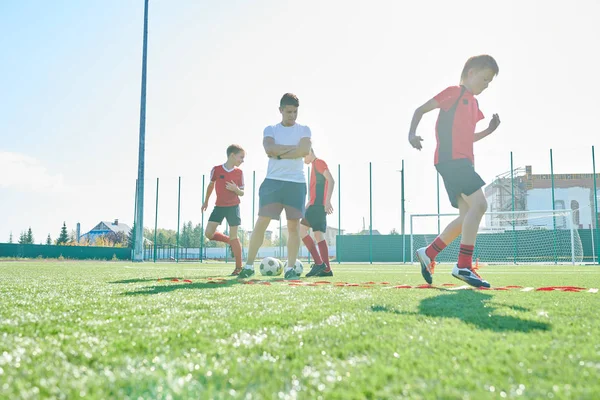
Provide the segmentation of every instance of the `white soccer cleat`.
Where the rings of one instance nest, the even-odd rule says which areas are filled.
[[[465,282],[472,286],[477,287],[481,287],[490,288],[491,285],[479,275],[476,271],[478,267],[464,268],[458,268],[458,265],[455,265],[452,271],[452,276]]]
[[[427,256],[426,251],[426,247],[422,247],[416,251],[416,255],[421,265],[421,272],[423,277],[428,284],[432,284],[432,276],[434,272],[435,266],[435,261],[433,261]]]

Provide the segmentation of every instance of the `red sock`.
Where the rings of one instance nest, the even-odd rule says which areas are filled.
[[[432,260],[434,260],[437,255],[447,246],[441,239],[439,236],[426,248],[425,254]]]
[[[321,258],[326,265],[327,267],[324,272],[328,272],[331,271],[329,258],[328,247],[326,240],[323,240],[318,243],[319,250],[321,255]]]
[[[322,264],[323,262],[315,245],[315,243],[311,236],[307,234],[302,240],[309,251],[314,260],[315,264],[318,265]]]
[[[230,244],[235,257],[236,269],[241,268],[242,266],[242,250],[240,240],[237,238],[230,240],[229,244]]]
[[[474,245],[467,245],[461,244],[460,247],[459,255],[458,260],[458,268],[471,268],[472,266],[472,258],[474,250]]]
[[[210,240],[223,242],[225,243],[229,243],[230,239],[229,236],[223,234],[219,232],[215,232],[212,239]]]

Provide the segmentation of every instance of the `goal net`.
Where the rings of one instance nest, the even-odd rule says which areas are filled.
[[[568,263],[573,264],[583,262],[583,249],[579,234],[573,222],[572,210],[549,210],[547,211],[529,211],[489,212],[484,215],[479,227],[473,258],[481,263],[492,264],[549,264]],[[458,214],[415,214],[410,216],[410,261],[416,262],[415,252],[419,248],[430,244]],[[436,257],[436,262],[455,263],[458,256],[460,236]]]

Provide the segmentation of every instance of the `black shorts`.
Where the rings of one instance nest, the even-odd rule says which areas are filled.
[[[282,210],[285,209],[286,213],[286,219],[291,220],[300,219],[304,217],[305,210],[306,188],[306,184],[302,183],[293,182],[270,179],[265,179],[259,189],[259,211],[257,215],[279,220]]]
[[[458,208],[458,199],[461,194],[468,196],[474,193],[485,185],[483,179],[475,172],[474,167],[470,160],[466,159],[457,159],[440,163],[435,166],[442,178],[451,203],[454,208]]]
[[[225,217],[229,226],[238,226],[241,224],[240,209],[239,205],[235,206],[222,207],[220,206],[215,206],[209,218],[209,222],[215,222],[220,225]]]
[[[306,210],[305,217],[301,220],[301,224],[308,227],[312,228],[313,232],[321,232],[325,233],[327,224],[326,219],[326,213],[323,205],[310,205]]]

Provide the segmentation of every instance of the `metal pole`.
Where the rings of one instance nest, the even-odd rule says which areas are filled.
[[[403,254],[402,255],[403,263],[406,263],[406,252],[405,219],[405,185],[404,178],[405,180],[404,169],[404,160],[402,160],[401,177],[401,224],[402,246],[402,250]]]
[[[369,162],[369,216],[370,214],[369,221],[370,221],[369,226],[369,261],[371,265],[372,263],[372,164],[373,163]]]
[[[144,1],[144,20],[143,43],[142,70],[140,113],[139,143],[138,166],[138,195],[136,201],[136,216],[134,224],[136,232],[135,239],[133,261],[143,262],[143,207],[144,197],[145,139],[146,105],[146,87],[147,65],[148,20],[148,0]]]
[[[255,218],[255,196],[256,198],[255,191],[255,171],[253,171],[252,186],[252,230],[254,230]]]
[[[135,188],[135,192],[134,211],[134,222],[132,234],[133,243],[133,247],[131,249],[131,256],[132,262],[134,259],[134,252],[136,240],[135,239],[137,230],[136,227],[135,222],[137,218],[137,208],[138,188],[138,181],[136,178]]]
[[[341,166],[342,165],[338,164],[338,183],[337,181],[338,189],[338,236],[341,236],[342,232],[341,229]],[[336,258],[339,265],[341,262],[341,237],[340,240],[336,242]]]
[[[155,216],[155,220],[154,241],[154,263],[156,263],[157,255],[157,227],[158,211],[159,191],[159,179],[157,176],[156,195],[156,199]]]
[[[308,185],[309,201],[310,199],[310,193],[311,175],[311,169],[309,165],[308,167]],[[310,266],[311,259],[311,255],[309,250],[308,252],[308,256],[307,261],[308,259],[308,263]],[[302,248],[302,244],[300,247]],[[310,236],[310,231],[309,234]]]
[[[513,157],[513,153],[511,150],[510,155],[511,181],[511,188],[512,210],[513,214],[512,219],[513,241],[513,251],[514,259],[513,261],[515,265],[517,262],[517,240],[515,226],[515,214],[514,216],[515,208],[514,183],[514,174]]]
[[[176,247],[176,261],[178,264],[179,258],[179,246],[180,226],[180,201],[181,181],[181,177],[179,177],[178,190],[178,211],[177,226]]]
[[[551,178],[552,192],[551,190],[552,198],[552,210],[555,211],[555,192],[553,166],[553,156],[552,149],[550,149],[550,158],[551,174]],[[556,237],[556,216],[554,212],[553,213],[553,242],[554,260],[555,264],[557,264],[557,260]]]
[[[281,218],[280,216],[279,223],[279,250],[280,258],[283,258],[282,241],[282,237],[281,235],[282,231],[282,227]]]
[[[593,226],[596,228],[594,229],[595,235],[595,246],[599,246],[598,245],[598,241],[599,243],[598,236],[599,232],[598,221],[598,196],[596,179],[595,156],[595,150],[593,145],[592,150],[593,174],[593,186],[594,194],[593,192],[594,204],[594,215],[593,219],[594,223]],[[595,252],[596,256],[598,256],[599,251],[597,247],[595,247]],[[598,264],[600,264],[600,257],[597,258]]]
[[[200,262],[203,262],[204,234],[204,213],[202,213],[201,221],[201,225],[200,246],[200,253],[199,258]],[[205,192],[205,175],[202,175],[202,202],[204,202]]]
[[[440,176],[438,172],[436,170],[437,188],[437,215],[438,213],[437,220],[437,232],[438,236],[439,236],[441,232],[440,215],[439,217],[440,211],[440,179],[439,181]]]

